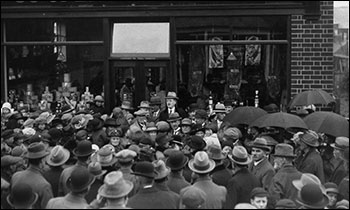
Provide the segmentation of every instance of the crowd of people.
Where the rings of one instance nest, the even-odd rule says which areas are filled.
[[[283,130],[275,128],[258,128],[245,125],[232,125],[223,119],[234,107],[229,103],[216,103],[212,110],[207,110],[192,103],[185,111],[176,105],[179,99],[175,92],[168,92],[165,98],[166,106],[162,109],[161,98],[155,95],[134,108],[129,101],[124,101],[110,113],[105,112],[102,96],[96,96],[92,107],[88,109],[80,109],[64,104],[59,112],[54,113],[50,110],[29,110],[25,108],[14,110],[9,102],[2,103],[1,114],[1,208],[44,209],[94,209],[98,208],[175,209],[193,208],[208,209],[291,209],[300,208],[323,209],[349,209],[349,138],[342,136],[331,136],[310,130]],[[273,112],[279,107],[273,106],[265,106],[266,111]]]

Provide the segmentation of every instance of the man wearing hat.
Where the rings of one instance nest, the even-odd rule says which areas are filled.
[[[163,192],[163,194],[168,196],[168,208],[171,209],[177,209],[179,205],[180,199],[180,195],[170,190],[168,186],[167,187],[168,176],[170,172],[170,168],[166,166],[165,162],[164,161],[159,159],[152,162],[154,166],[155,171],[157,172],[157,176],[155,177],[154,186],[155,187],[159,190]]]
[[[215,112],[215,117],[211,123],[214,125],[215,125],[216,130],[219,130],[221,127],[223,120],[226,115],[226,110],[224,105],[218,102],[215,106],[213,110],[214,114]]]
[[[77,162],[72,166],[66,168],[62,171],[59,182],[58,196],[62,196],[66,195],[69,191],[69,189],[67,185],[67,181],[75,169],[87,169],[89,160],[91,155],[95,152],[92,148],[92,142],[87,140],[83,140],[79,142],[78,143],[77,147],[73,150],[73,155],[77,157]]]
[[[339,193],[341,194],[343,198],[349,201],[349,147],[345,149],[344,150],[343,155],[342,157],[344,161],[345,168],[347,172],[345,177],[342,180],[338,186]]]
[[[277,171],[272,180],[271,184],[268,189],[272,199],[272,202],[276,202],[281,199],[285,199],[289,198],[290,199],[295,200],[297,195],[297,188],[293,187],[292,180],[299,180],[303,174],[295,168],[294,164],[293,166],[293,161],[296,156],[293,151],[294,150],[292,146],[284,143],[276,144],[275,150],[274,157],[274,167],[276,171]]]
[[[183,120],[182,118],[180,125],[179,125],[181,129],[180,132],[181,130],[180,134],[183,140],[184,143],[185,141],[185,139],[190,136],[191,131],[192,127],[192,120],[188,118],[184,118]]]
[[[104,176],[107,172],[107,170],[103,170],[101,164],[98,162],[90,162],[88,166],[88,172],[95,176],[95,181],[92,183],[88,192],[85,197],[87,203],[91,203],[96,197],[97,193],[99,189],[103,184]]]
[[[333,172],[331,176],[329,181],[332,182],[333,182],[338,185],[342,179],[346,176],[346,171],[344,165],[344,161],[342,157],[343,154],[344,156],[344,150],[347,148],[349,148],[349,138],[347,137],[336,137],[335,142],[336,143],[332,143],[331,146],[334,150],[333,151],[334,158],[332,160],[334,163],[334,167]]]
[[[57,145],[51,149],[50,153],[47,157],[46,159],[46,163],[50,166],[50,169],[46,170],[43,174],[43,175],[47,181],[51,184],[53,193],[53,196],[56,197],[58,196],[58,192],[59,180],[61,174],[63,170],[63,166],[68,160],[70,156],[70,152],[67,149],[60,145]]]
[[[297,142],[297,146],[298,150],[296,159],[295,160],[296,167],[300,172],[305,173],[311,173],[317,176],[321,181],[323,184],[325,181],[325,179],[323,166],[323,162],[322,158],[320,154],[317,150],[318,145],[319,147],[318,135],[316,132],[309,130],[299,136],[299,140]]]
[[[148,117],[150,116],[152,107],[150,106],[150,102],[148,101],[141,101],[140,104],[140,106],[138,106],[139,110],[142,110],[147,112],[149,113],[145,115]]]
[[[227,195],[225,205],[225,209],[233,209],[237,203],[250,203],[250,193],[255,187],[259,187],[260,185],[259,181],[253,174],[248,171],[248,166],[252,161],[252,159],[245,148],[245,147],[237,145],[233,147],[232,154],[227,155],[231,161],[233,169],[233,176],[228,182],[227,187],[226,185],[227,191]]]
[[[96,95],[94,99],[94,102],[95,103],[91,104],[90,108],[90,112],[91,114],[95,114],[100,113],[101,115],[105,114],[104,101],[103,97],[100,95]]]
[[[336,205],[336,203],[340,200],[341,194],[340,196],[338,188],[337,184],[336,184],[332,182],[328,182],[324,184],[325,189],[329,199],[329,204],[327,206],[328,209],[334,209]]]
[[[198,188],[202,190],[207,194],[205,203],[203,204],[202,208],[209,209],[221,209],[225,203],[227,191],[225,187],[215,184],[209,174],[215,167],[215,162],[209,158],[208,154],[204,151],[199,151],[193,156],[195,157],[188,162],[188,166],[197,177],[193,185],[185,188],[180,191],[180,194],[183,194],[183,191],[186,191],[186,188]]]
[[[274,168],[271,164],[268,159],[268,155],[270,152],[270,148],[267,144],[267,143],[266,139],[262,137],[257,137],[253,142],[251,146],[252,150],[251,150],[253,161],[249,166],[248,169],[249,167],[250,172],[258,178],[260,182],[262,187],[266,190],[268,190],[268,188],[271,184],[272,179],[275,174]]]
[[[122,172],[124,179],[132,182],[134,187],[133,188],[131,192],[129,193],[129,197],[130,197],[136,194],[140,188],[140,183],[138,177],[131,173],[133,173],[132,167],[135,161],[136,156],[137,158],[137,154],[135,151],[128,149],[124,149],[120,151],[115,155],[118,161],[119,168],[118,171]]]
[[[127,117],[127,115],[132,113],[130,112],[135,109],[132,106],[131,101],[127,100],[123,100],[120,108],[121,108],[123,114],[126,119]]]
[[[7,201],[12,208],[17,209],[32,209],[34,208],[34,204],[37,202],[38,198],[38,194],[33,191],[32,187],[27,184],[23,183],[21,184],[17,184],[13,186],[12,186],[10,194],[7,197]]]
[[[161,111],[160,109],[161,105],[161,100],[159,96],[152,96],[150,100],[150,105],[152,109],[151,110],[150,121],[152,121],[156,123],[160,120],[159,119]]]
[[[65,196],[53,198],[47,203],[46,209],[84,209],[88,207],[88,204],[85,198],[86,195],[89,191],[91,185],[95,180],[94,175],[89,172],[87,168],[75,168],[72,172],[68,180],[67,179],[67,184],[69,191]]]
[[[181,108],[180,107],[176,107],[177,101],[180,98],[178,98],[176,93],[174,92],[168,92],[167,96],[165,97],[166,101],[166,109],[162,110],[159,117],[159,121],[166,121],[168,120],[171,113],[175,113],[176,112],[183,118],[187,117],[187,113]]]
[[[198,109],[195,113],[194,118],[195,124],[199,124],[203,126],[204,128],[207,123],[208,125],[208,116],[207,112],[203,109]]]
[[[180,133],[181,128],[179,127],[181,120],[181,119],[180,115],[176,112],[172,113],[171,113],[169,117],[168,121],[171,127],[172,133],[172,135],[179,135]]]
[[[46,151],[45,145],[41,142],[35,142],[30,144],[27,150],[28,150],[24,157],[28,158],[29,167],[26,170],[17,172],[12,176],[11,183],[12,186],[24,184],[28,184],[33,190],[33,192],[38,194],[38,201],[34,204],[34,208],[40,209],[44,209],[47,203],[53,196],[51,184],[46,180],[42,174],[42,169],[44,165],[45,157],[50,153]]]
[[[323,209],[328,205],[329,201],[329,199],[326,193],[322,190],[320,185],[313,183],[309,183],[302,187],[298,193],[298,196],[296,202],[301,205],[300,209],[308,209],[306,208],[313,209]]]
[[[186,187],[192,185],[187,181],[186,181],[183,175],[183,170],[186,166],[189,158],[184,155],[183,151],[177,150],[172,150],[167,159],[166,160],[166,164],[170,169],[171,170],[169,175],[168,178],[167,187],[174,192],[179,194],[181,190],[182,189]]]
[[[229,180],[232,176],[232,172],[231,171],[227,169],[227,165],[224,164],[224,160],[228,157],[222,153],[221,145],[211,144],[207,147],[207,151],[209,158],[210,158],[215,161],[215,166],[214,170],[210,173],[214,183],[220,186],[222,186],[226,187]]]
[[[144,110],[139,110],[134,113],[134,114],[136,117],[136,119],[134,123],[130,125],[130,126],[129,130],[134,132],[138,130],[144,131],[146,130],[146,126],[148,122],[147,118],[148,112]]]
[[[139,161],[134,166],[134,170],[133,174],[137,175],[139,177],[141,186],[139,191],[133,196],[129,200],[127,206],[136,209],[168,209],[171,202],[169,195],[165,194],[154,186],[154,180],[158,174],[155,170],[154,166],[151,162],[145,161]]]
[[[133,183],[125,179],[120,171],[114,171],[107,174],[104,179],[104,184],[99,188],[98,193],[98,197],[101,198],[89,205],[94,209],[102,208],[105,209],[126,209],[129,207],[126,207],[128,200],[129,194],[133,188]],[[96,205],[93,204],[98,204]]]

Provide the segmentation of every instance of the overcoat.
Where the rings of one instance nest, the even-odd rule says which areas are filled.
[[[297,157],[296,162],[296,167],[300,172],[305,173],[309,173],[313,174],[319,178],[322,184],[325,180],[323,166],[323,161],[319,152],[314,148],[310,148],[310,150],[301,156]]]
[[[160,112],[159,118],[159,121],[167,121],[169,118],[168,108],[165,109]],[[188,117],[188,115],[182,108],[176,107],[175,108],[175,112],[179,112],[178,113],[182,119]]]
[[[254,162],[251,163],[248,167],[248,168],[252,174],[256,176],[260,182],[261,186],[267,190],[268,190],[268,188],[271,184],[272,179],[275,174],[274,168],[268,160],[267,158],[264,158],[258,165],[254,166]]]
[[[211,176],[214,183],[218,185],[226,187],[230,178],[232,177],[232,172],[225,167],[224,163],[217,165],[211,173]]]
[[[170,174],[168,176],[168,180],[167,185],[171,191],[172,191],[178,194],[180,193],[181,189],[186,188],[184,187],[190,186],[190,183],[186,181],[183,175],[179,172],[170,172]]]
[[[228,182],[227,187],[226,185],[227,191],[226,201],[224,207],[226,209],[233,209],[237,203],[250,203],[250,194],[252,190],[256,187],[260,187],[261,186],[259,181],[252,173],[251,174],[247,168],[242,168],[234,174]]]
[[[88,204],[84,198],[85,197],[82,197],[76,196],[70,193],[68,193],[68,194],[62,197],[60,197],[52,198],[48,203],[46,209],[84,209],[88,207]]]

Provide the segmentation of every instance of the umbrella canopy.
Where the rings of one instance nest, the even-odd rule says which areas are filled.
[[[315,90],[312,90],[304,91],[294,96],[289,105],[289,108],[293,108],[295,106],[305,106],[313,104],[320,104],[327,105],[332,102],[335,102],[334,98],[328,93],[323,90],[319,89]]]
[[[276,112],[278,113],[273,113],[265,115],[257,119],[253,122],[250,124],[250,128],[255,126],[259,128],[268,127],[277,127],[286,129],[289,128],[299,128],[308,129],[308,128],[304,121],[298,116],[291,114],[283,112]]]
[[[233,110],[228,114],[224,117],[223,121],[228,122],[232,125],[234,126],[240,124],[248,125],[255,120],[260,117],[267,114],[268,113],[264,110],[260,108],[251,106],[245,106],[241,107],[238,107]]]
[[[317,132],[323,133],[337,137],[342,136],[349,137],[349,123],[346,118],[338,114],[331,112],[320,111],[310,114],[304,118],[305,123],[306,123],[310,130],[313,130]]]

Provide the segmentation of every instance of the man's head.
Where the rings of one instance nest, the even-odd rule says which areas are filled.
[[[264,189],[260,187],[255,187],[251,192],[251,196],[250,200],[251,204],[255,206],[256,208],[261,209],[266,209],[268,201],[268,192]]]
[[[178,98],[175,92],[168,92],[167,96],[166,97],[165,96],[166,100],[167,107],[172,109],[173,108],[174,108],[177,102]]]

